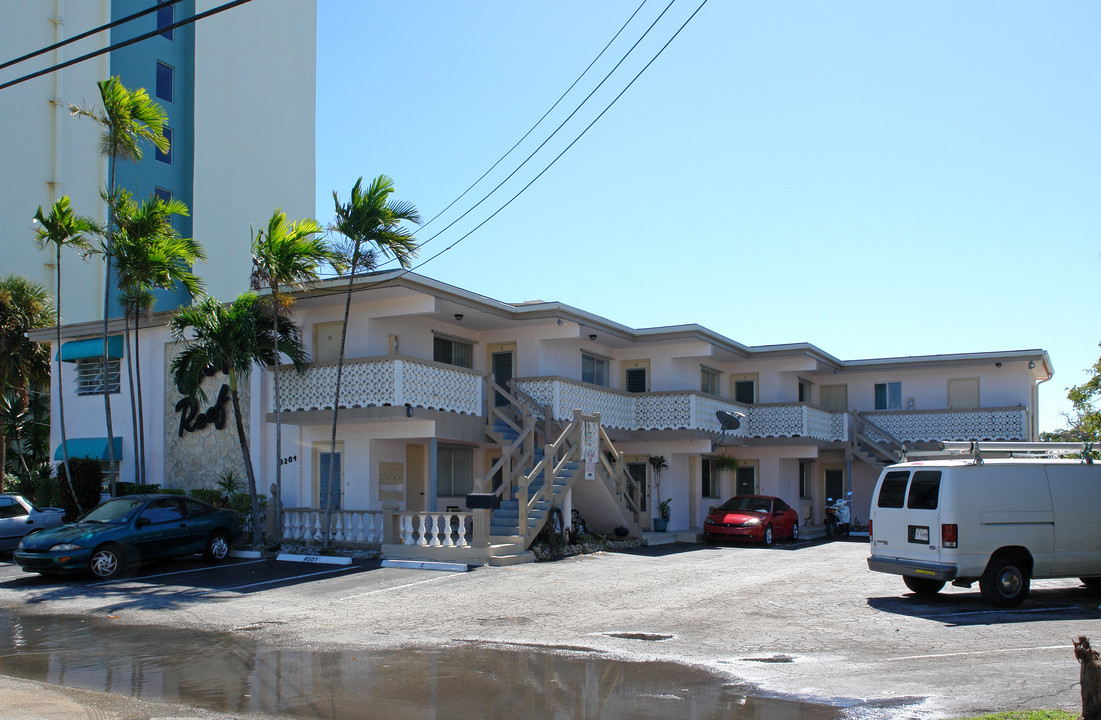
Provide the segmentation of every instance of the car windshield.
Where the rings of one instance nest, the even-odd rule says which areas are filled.
[[[771,500],[767,498],[748,496],[736,496],[729,500],[720,507],[721,510],[729,512],[756,512],[769,513],[771,506]]]
[[[101,522],[108,523],[124,521],[134,510],[146,502],[142,499],[132,499],[120,498],[107,501],[90,511],[79,519],[84,522]]]

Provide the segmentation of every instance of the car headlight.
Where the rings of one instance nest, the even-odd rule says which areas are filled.
[[[704,524],[707,525],[712,525],[717,524],[716,521],[709,517],[705,519]]]
[[[744,521],[742,524],[743,527],[751,526],[755,526],[761,524],[761,520],[758,518],[754,518]]]
[[[49,548],[49,552],[60,552],[71,551],[75,550],[80,549],[80,546],[70,543],[63,543],[54,545]]]

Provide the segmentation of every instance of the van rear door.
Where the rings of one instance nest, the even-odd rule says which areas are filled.
[[[906,536],[907,557],[918,561],[934,563],[940,562],[942,541],[939,505],[941,478],[941,469],[915,469],[910,479],[906,500],[905,530]]]
[[[872,521],[872,554],[888,557],[906,557],[905,552],[906,546],[905,509],[906,491],[911,470],[905,469],[887,469],[880,480],[870,513]]]

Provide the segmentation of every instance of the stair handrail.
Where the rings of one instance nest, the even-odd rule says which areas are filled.
[[[632,515],[636,524],[640,515],[639,500],[642,491],[638,483],[626,470],[625,454],[617,450],[601,424],[600,429],[601,450],[600,459],[606,470],[604,481],[606,485]],[[606,445],[616,457],[615,464],[609,463],[604,450]]]
[[[873,421],[867,418],[865,413],[858,411],[853,414],[854,422],[853,444],[857,446],[864,445],[882,457],[893,462],[897,462],[901,459],[904,443]],[[871,438],[867,432],[868,427],[887,441],[887,445]]]
[[[520,387],[516,379],[511,379],[509,383],[509,387],[517,401],[522,402],[531,409],[537,421],[542,421],[542,433],[545,440],[561,434],[560,428],[561,424],[554,418],[550,405],[543,405],[534,397]]]

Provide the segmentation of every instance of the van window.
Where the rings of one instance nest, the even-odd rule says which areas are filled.
[[[923,470],[915,472],[910,487],[907,503],[907,507],[911,509],[923,509],[930,510],[937,509],[938,505],[939,490],[941,475],[940,471]]]
[[[908,471],[895,471],[887,473],[881,485],[878,500],[878,507],[885,508],[902,508],[905,497],[906,486],[909,475]]]

